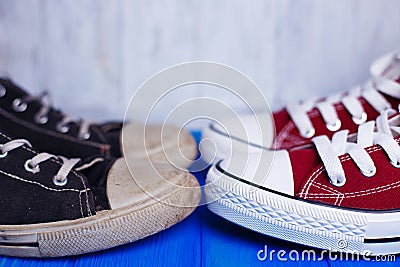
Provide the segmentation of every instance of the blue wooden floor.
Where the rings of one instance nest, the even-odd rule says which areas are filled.
[[[167,230],[137,242],[112,249],[87,255],[54,259],[26,259],[7,257],[0,257],[0,266],[90,266],[230,266],[281,266],[286,263],[298,266],[355,266],[374,265],[396,266],[400,260],[400,256],[396,257],[395,261],[387,262],[378,262],[372,257],[368,263],[364,260],[332,260],[326,255],[322,260],[312,261],[301,260],[297,261],[290,261],[287,254],[293,249],[300,253],[311,248],[298,245],[255,233],[226,221],[215,215],[202,206],[197,209],[189,218]],[[268,251],[275,250],[285,250],[288,261],[284,262],[277,259],[276,252],[272,260],[268,258],[264,261],[260,261],[257,256],[258,251],[263,249],[266,244]],[[195,174],[201,184],[204,184],[205,177],[207,170]],[[199,133],[194,133],[195,138],[199,139]],[[321,252],[316,250],[317,255]]]

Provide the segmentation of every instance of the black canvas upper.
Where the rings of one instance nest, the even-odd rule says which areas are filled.
[[[91,166],[78,171],[86,177],[87,177],[94,199],[95,206],[95,210],[98,211],[105,210],[110,208],[108,201],[106,189],[108,173],[112,166],[116,160],[116,158],[109,159],[104,157],[100,155],[93,155],[82,160],[78,168],[84,165],[89,165]]]
[[[79,130],[80,125],[79,121],[68,123],[68,132],[64,133],[60,132],[57,126],[61,122],[65,115],[60,111],[51,107],[48,116],[47,122],[42,124],[35,118],[42,106],[41,101],[37,100],[27,103],[25,111],[18,111],[13,105],[13,101],[18,101],[23,102],[23,99],[29,96],[26,92],[10,80],[6,78],[0,78],[0,88],[5,94],[0,94],[0,123],[2,131],[14,138],[27,138],[32,143],[34,147],[40,151],[44,151],[58,155],[62,155],[69,158],[84,158],[99,154],[109,158],[121,156],[120,143],[120,137],[122,126],[122,122],[113,122],[102,124],[91,125],[89,131],[91,136],[86,140],[79,137]],[[71,96],[71,98],[76,97],[80,96]]]
[[[23,146],[8,152],[5,157],[0,157],[0,225],[16,225],[42,223],[78,219],[94,215],[99,210],[109,209],[109,206],[106,194],[106,178],[110,168],[114,161],[103,157],[96,157],[88,158],[75,167],[79,168],[87,164],[89,165],[80,172],[72,170],[67,177],[67,183],[62,186],[56,185],[52,180],[61,167],[62,162],[57,159],[51,159],[40,163],[40,171],[37,173],[32,173],[26,170],[24,166],[27,160],[32,159],[37,153],[29,147]],[[0,133],[0,143],[4,144],[12,139]]]
[[[25,91],[8,79],[0,78],[0,145],[14,139],[27,139],[38,152],[45,152],[70,158],[80,158],[81,162],[74,168],[80,171],[73,170],[67,177],[68,181],[65,186],[54,185],[53,178],[61,167],[62,162],[55,159],[48,160],[40,163],[40,173],[32,173],[26,170],[24,166],[27,160],[35,156],[37,152],[26,146],[10,151],[6,157],[0,157],[0,225],[15,225],[41,223],[77,219],[90,216],[101,210],[110,209],[106,193],[107,175],[116,157],[121,156],[119,141],[122,123],[116,122],[91,125],[89,129],[90,136],[87,140],[79,137],[80,121],[73,121],[68,124],[69,131],[61,133],[57,127],[65,116],[61,111],[49,106],[47,123],[39,123],[36,116],[44,105],[39,98],[27,102],[25,110],[17,110],[12,102],[18,101],[23,104],[24,99],[31,98]]]

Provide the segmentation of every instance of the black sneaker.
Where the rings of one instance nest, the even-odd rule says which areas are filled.
[[[93,156],[82,162],[77,159],[60,158],[47,153],[38,153],[33,150],[29,142],[23,139],[11,140],[0,132],[0,255],[39,257],[52,257],[81,254],[104,249],[127,243],[161,231],[179,222],[191,213],[199,202],[201,194],[197,181],[191,174],[178,171],[167,164],[155,163],[153,169],[144,161],[135,165],[137,169],[132,178],[123,159],[107,159],[102,156]],[[138,184],[145,185],[146,192],[141,189]],[[157,195],[158,199],[151,197]]]
[[[181,161],[184,165],[188,165],[197,155],[197,149],[195,141],[189,133],[172,126],[164,127],[161,141],[161,126],[157,125],[146,126],[146,150],[142,144],[144,139],[143,132],[143,125],[133,123],[125,125],[126,128],[124,132],[127,136],[124,149],[122,149],[121,135],[123,122],[95,123],[90,123],[83,120],[77,120],[54,108],[49,95],[45,92],[37,96],[30,95],[10,80],[6,78],[0,78],[0,124],[7,134],[15,138],[23,138],[28,137],[33,146],[40,151],[45,151],[55,154],[60,154],[70,158],[84,158],[94,155],[100,154],[106,157],[120,157],[129,154],[135,158],[163,158],[165,152],[175,160]],[[179,135],[179,145],[177,142]]]

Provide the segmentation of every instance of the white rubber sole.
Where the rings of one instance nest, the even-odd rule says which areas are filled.
[[[322,249],[340,252],[368,255],[383,255],[400,253],[400,212],[372,212],[350,209],[345,209],[303,201],[263,188],[257,187],[248,182],[224,172],[218,164],[211,168],[207,176],[207,186],[205,186],[205,196],[209,209],[218,215],[232,222],[257,232],[285,240]]]

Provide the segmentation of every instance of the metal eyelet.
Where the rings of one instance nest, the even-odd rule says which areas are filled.
[[[19,112],[24,112],[27,108],[27,103],[22,102],[21,99],[18,98],[14,99],[14,100],[12,104],[12,109],[13,107],[14,111]]]
[[[365,176],[369,178],[375,175],[376,173],[376,168],[374,168],[374,169],[366,171],[362,171],[361,169],[361,173]]]
[[[5,87],[3,86],[5,85],[0,85],[0,98],[4,97],[5,96],[7,91]]]
[[[396,168],[400,168],[400,162],[398,161],[396,162],[390,161],[391,165]]]
[[[341,127],[341,121],[339,119],[332,125],[328,124],[326,125],[327,129],[333,132],[334,132],[338,131]]]
[[[58,131],[62,133],[67,133],[70,129],[69,127],[65,125],[57,124],[56,129]]]
[[[0,152],[1,152],[0,154],[0,158],[4,158],[7,157],[8,153],[8,152],[3,153],[2,149],[3,145],[1,143],[0,148]]]
[[[53,176],[53,183],[57,186],[64,186],[66,185],[68,181],[67,177],[63,180],[61,181],[57,179],[57,175]]]
[[[367,120],[367,114],[364,112],[363,112],[360,117],[356,118],[358,117],[353,117],[352,119],[355,124],[359,125],[365,123]]]
[[[336,187],[341,187],[345,184],[347,180],[346,178],[346,176],[342,182],[334,182],[330,181],[330,183]]]
[[[39,165],[33,166],[30,165],[30,164],[32,160],[30,159],[29,159],[25,162],[24,166],[25,170],[32,173],[36,173],[40,172],[40,170]]]
[[[34,118],[35,122],[38,124],[46,124],[48,122],[49,118],[48,116],[41,116],[38,114],[36,114]]]
[[[301,133],[302,138],[303,137],[306,138],[310,138],[314,136],[315,134],[315,129],[313,128],[311,128],[306,131],[307,132]]]
[[[84,140],[88,140],[91,136],[91,133],[89,132],[87,132],[83,134],[82,137]]]

